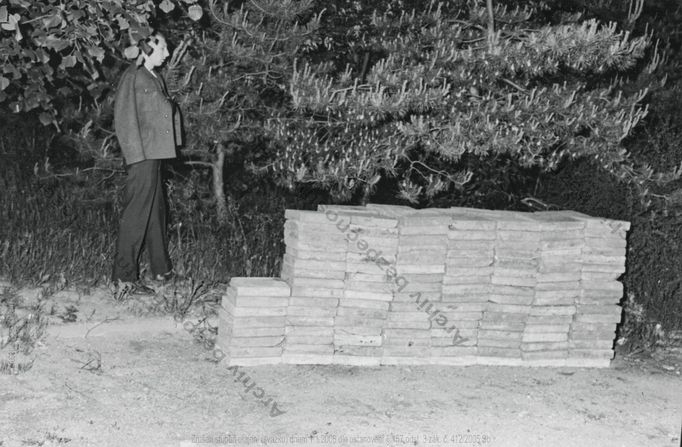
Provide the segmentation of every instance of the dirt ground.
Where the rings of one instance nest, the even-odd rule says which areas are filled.
[[[0,375],[0,446],[149,446],[252,445],[388,446],[679,446],[682,420],[682,348],[672,348],[646,359],[617,357],[609,369],[560,368],[405,366],[366,367],[289,365],[229,368],[212,361],[213,355],[170,317],[133,316],[129,308],[116,307],[103,292],[86,298],[73,295],[67,298],[79,309],[77,322],[54,325],[37,349],[35,363],[29,371],[14,375]],[[235,380],[242,372],[250,377],[249,388]],[[265,391],[262,400],[254,397],[257,388]]]

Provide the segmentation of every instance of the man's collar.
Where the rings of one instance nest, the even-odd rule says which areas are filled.
[[[143,63],[142,67],[151,75],[155,78],[158,78],[158,75],[156,74],[154,69],[151,69],[147,68]]]

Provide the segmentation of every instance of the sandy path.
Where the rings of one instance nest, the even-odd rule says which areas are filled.
[[[676,372],[616,360],[610,369],[545,368],[541,369],[481,366],[459,367],[361,367],[284,365],[240,368],[255,386],[247,391],[244,384],[235,382],[235,371],[209,361],[212,355],[182,330],[155,329],[148,333],[135,332],[73,338],[49,337],[38,351],[38,360],[30,371],[16,376],[0,375],[0,446],[85,446],[306,445],[369,446],[417,445],[422,446],[460,445],[465,446],[679,446],[682,413],[682,377]],[[256,389],[263,389],[263,399],[253,396]]]

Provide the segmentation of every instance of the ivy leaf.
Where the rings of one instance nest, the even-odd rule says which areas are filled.
[[[13,15],[9,15],[7,22],[0,23],[0,27],[5,30],[10,31],[12,31],[16,29],[18,32],[18,28],[17,25],[21,17],[17,14],[11,14]]]
[[[32,6],[30,1],[26,0],[10,0],[10,3],[16,5],[18,5],[24,8],[28,8],[31,6]]]
[[[98,61],[98,62],[102,62],[105,56],[105,52],[102,48],[95,46],[93,46],[88,48],[88,53]]]
[[[68,18],[70,22],[76,22],[80,21],[81,18],[87,17],[85,12],[80,10],[70,10],[67,14],[67,18]]]
[[[65,68],[70,68],[75,66],[77,61],[75,56],[71,55],[70,55],[63,57],[62,61],[61,66]]]
[[[13,65],[11,64],[5,64],[3,67],[3,73],[11,73],[13,77],[13,79],[17,80],[21,78],[22,76],[21,72]]]
[[[163,0],[160,5],[160,9],[166,13],[168,13],[172,11],[175,7],[175,6],[171,1],[167,0]]]
[[[61,51],[69,46],[69,42],[61,39],[53,35],[48,35],[45,44],[46,47],[51,48],[58,52]]]
[[[60,95],[64,97],[67,97],[72,94],[73,90],[72,88],[65,86],[58,88],[57,91],[59,94]]]
[[[50,61],[50,57],[48,53],[41,48],[37,48],[36,51],[37,60],[39,60],[42,64],[46,64]]]
[[[41,123],[45,126],[49,125],[53,122],[53,118],[52,115],[47,112],[44,112],[39,115],[39,119]]]
[[[191,5],[192,4],[197,3],[197,0],[182,0],[186,3]]]
[[[9,86],[10,82],[7,78],[0,76],[0,91],[4,90]]]
[[[136,58],[139,54],[139,49],[138,47],[133,45],[128,47],[124,50],[124,56],[128,59],[132,59]]]
[[[188,14],[189,18],[195,21],[196,21],[200,20],[203,15],[203,11],[201,7],[201,6],[195,4],[195,5],[190,6],[188,9]]]
[[[121,31],[129,29],[130,26],[128,20],[125,18],[120,16],[116,18],[119,27]]]
[[[130,27],[129,31],[131,42],[137,42],[148,37],[151,33],[149,26],[140,22],[134,23],[130,23]]]
[[[48,18],[45,18],[43,21],[44,26],[48,29],[53,27],[60,26],[62,23],[62,19],[60,15],[56,14]]]

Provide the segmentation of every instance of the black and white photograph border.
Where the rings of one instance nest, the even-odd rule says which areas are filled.
[[[682,2],[677,0],[0,0],[0,447],[49,446],[358,446],[599,447],[682,446],[682,100]]]

